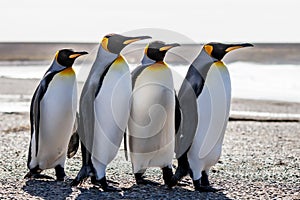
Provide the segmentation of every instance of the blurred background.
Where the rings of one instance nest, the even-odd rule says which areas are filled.
[[[300,102],[300,83],[299,79],[300,71],[300,30],[296,23],[300,17],[298,0],[275,1],[265,1],[251,0],[241,1],[237,0],[185,1],[160,1],[142,2],[137,0],[123,1],[68,0],[64,1],[57,0],[47,1],[29,0],[25,1],[13,0],[0,2],[0,18],[1,22],[0,41],[0,111],[28,111],[30,99],[39,80],[51,63],[57,49],[66,48],[89,51],[90,55],[83,59],[76,61],[75,67],[80,83],[84,81],[92,62],[99,43],[104,35],[110,33],[118,33],[130,35],[147,34],[153,36],[153,39],[181,43],[182,47],[173,49],[168,55],[167,61],[175,72],[183,77],[190,64],[201,49],[203,44],[214,41],[228,43],[250,42],[254,44],[255,48],[247,48],[228,54],[224,59],[231,73],[233,98],[235,103],[245,100],[254,100],[267,101],[271,103],[285,102],[294,103]],[[123,52],[133,69],[140,61],[145,44],[139,43],[126,48]],[[265,112],[262,107],[255,110]]]

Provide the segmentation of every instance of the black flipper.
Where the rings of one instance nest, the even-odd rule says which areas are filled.
[[[114,63],[109,64],[111,65],[105,67],[105,71],[104,69],[102,76],[101,74],[98,85],[96,89],[95,95],[95,99],[96,98],[102,86],[103,82],[104,79],[107,73],[110,68],[110,66]]]
[[[181,119],[180,126],[176,135],[175,142],[175,147],[176,159],[182,156],[192,144],[197,127],[198,123],[197,102],[197,97],[198,91],[194,91],[200,86],[196,84],[199,83],[200,75],[197,71],[194,71],[192,65],[187,74],[187,75],[182,84],[178,94],[178,99],[180,107],[181,115]]]
[[[181,110],[179,101],[175,90],[175,133],[176,135],[178,131],[180,126],[181,120]]]
[[[78,128],[79,116],[77,112],[76,114],[76,118],[73,129],[73,134],[70,139],[68,147],[67,156],[68,158],[72,158],[77,152],[79,147],[80,137],[79,139]]]
[[[38,152],[39,140],[39,133],[40,113],[40,103],[48,88],[49,84],[55,75],[61,71],[65,69],[65,67],[59,65],[55,62],[53,62],[53,63],[50,67],[45,74],[43,78],[40,82],[37,88],[34,93],[33,97],[31,101],[30,110],[30,115],[31,133],[31,137],[29,151],[27,166],[30,168],[29,166],[31,159],[31,142],[33,135],[34,132],[35,134],[35,144],[36,142],[35,148],[36,152],[35,156],[37,156]]]
[[[93,148],[94,134],[94,124],[95,120],[94,111],[94,103],[95,97],[101,89],[103,79],[109,68],[114,61],[118,58],[118,54],[111,53],[107,51],[100,45],[95,61],[90,71],[82,90],[80,98],[79,113],[80,117],[79,118],[78,135],[79,133],[81,143],[82,159],[82,166],[76,178],[72,181],[71,185],[75,186],[82,182],[86,177],[94,176],[95,172],[91,159],[91,152]]]
[[[81,147],[84,147],[85,151],[82,151],[83,167],[90,164],[91,156],[90,151],[92,150],[94,137],[94,123],[95,119],[94,114],[94,101],[101,88],[102,83],[103,79],[109,68],[114,61],[114,59],[106,64],[103,68],[99,69],[95,62],[84,85],[81,95],[80,100],[79,115],[78,132],[80,139],[81,143]],[[95,71],[100,70],[99,73]]]
[[[54,75],[53,73],[53,76],[48,78],[47,76],[42,80],[41,81],[33,96],[31,103],[30,112],[31,131],[31,136],[32,138],[34,132],[35,134],[35,144],[36,144],[35,148],[36,152],[35,156],[37,156],[38,152],[39,138],[39,132],[40,114],[40,103],[42,99],[45,94],[49,84],[52,79]],[[49,77],[51,75],[50,73]]]
[[[32,104],[34,97],[35,99],[36,92],[36,90],[33,96],[30,108],[30,120],[31,132],[31,136],[30,141],[28,154],[27,165],[28,169],[30,169],[31,156],[32,140],[34,129],[34,125],[33,118],[34,120],[33,113],[33,102]]]

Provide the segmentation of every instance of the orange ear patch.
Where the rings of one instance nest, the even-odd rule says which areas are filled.
[[[102,40],[101,44],[103,48],[107,51],[109,51],[108,48],[108,38],[104,37]]]
[[[204,48],[207,53],[207,54],[211,56],[211,54],[213,50],[213,46],[209,45],[205,45]]]

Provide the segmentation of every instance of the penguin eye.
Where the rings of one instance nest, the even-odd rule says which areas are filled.
[[[115,34],[109,34],[104,37],[109,38]]]

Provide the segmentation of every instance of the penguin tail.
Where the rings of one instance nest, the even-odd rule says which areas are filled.
[[[73,134],[70,139],[68,146],[67,156],[68,158],[72,158],[77,152],[79,147],[80,137],[79,139],[78,129],[79,115],[77,111],[76,115],[76,119],[74,123],[73,130]]]
[[[77,152],[79,147],[80,138],[79,137],[78,132],[75,132],[71,137],[68,145],[67,156],[68,158],[72,158]]]
[[[124,143],[124,152],[126,161],[128,161],[128,155],[127,140],[127,133],[125,129],[124,134],[124,141],[123,139]]]
[[[87,179],[89,177],[93,175],[94,174],[93,171],[92,167],[88,165],[83,165],[81,169],[75,179],[71,182],[71,186],[77,186]]]

